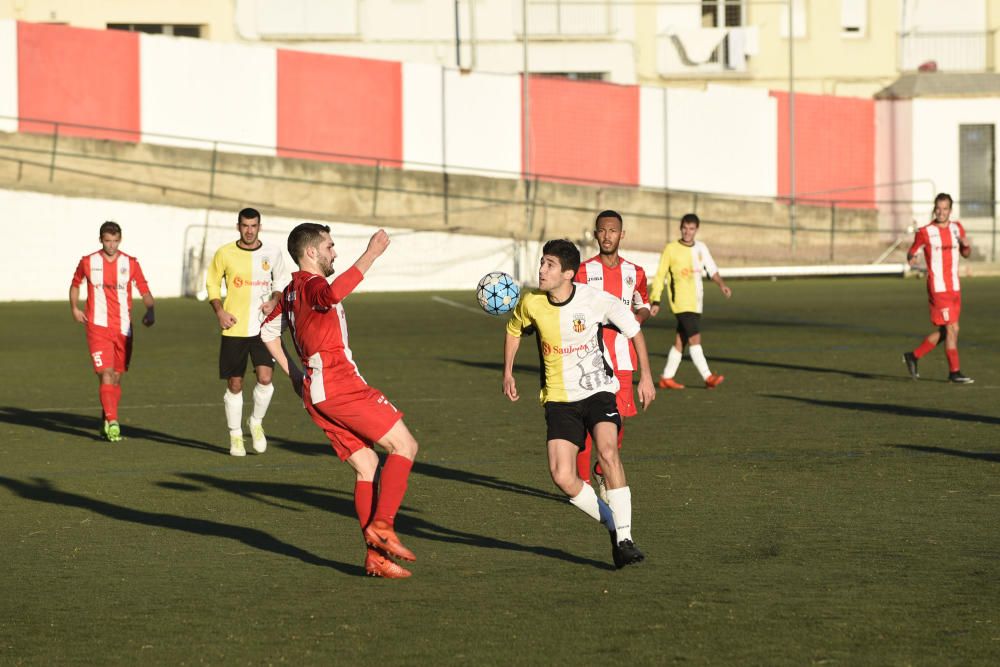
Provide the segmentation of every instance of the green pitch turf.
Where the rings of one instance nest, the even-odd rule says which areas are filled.
[[[138,330],[134,364],[124,383],[121,444],[99,442],[96,382],[89,368],[83,332],[63,304],[0,304],[4,372],[0,390],[0,664],[666,664],[997,664],[1000,651],[1000,279],[965,280],[961,343],[963,371],[977,380],[972,386],[949,386],[940,349],[921,362],[922,381],[908,379],[900,356],[930,330],[920,281],[843,279],[736,283],[729,302],[709,285],[704,345],[714,371],[727,377],[720,389],[707,392],[687,359],[678,377],[689,389],[658,396],[648,413],[628,423],[624,457],[634,501],[634,536],[649,558],[640,566],[614,571],[606,532],[559,496],[547,473],[533,347],[523,345],[517,370],[522,399],[512,405],[500,394],[503,322],[417,294],[352,296],[347,303],[352,346],[364,377],[398,404],[422,446],[397,527],[419,559],[407,581],[372,580],[362,575],[363,546],[353,512],[351,472],[335,458],[281,376],[267,421],[271,447],[262,457],[230,458],[216,367],[218,336],[208,305],[187,300],[161,300],[155,328]],[[646,329],[657,375],[673,332],[673,319],[662,315]],[[471,293],[436,295],[471,307]]]

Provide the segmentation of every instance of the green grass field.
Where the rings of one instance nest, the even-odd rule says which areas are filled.
[[[974,386],[949,386],[944,354],[937,350],[922,362],[920,383],[907,378],[900,356],[929,331],[923,286],[919,281],[845,279],[735,283],[731,302],[709,291],[704,345],[714,370],[728,377],[718,391],[705,391],[687,359],[678,376],[690,389],[658,396],[648,413],[628,423],[624,453],[634,504],[634,534],[648,561],[615,572],[604,530],[561,498],[546,472],[543,412],[534,399],[538,364],[529,345],[522,349],[517,372],[523,400],[511,405],[500,393],[503,322],[432,300],[428,294],[354,295],[347,303],[353,349],[364,376],[403,410],[422,448],[396,528],[419,558],[408,581],[373,580],[362,576],[363,549],[351,499],[353,475],[333,454],[282,376],[266,424],[272,444],[266,455],[230,458],[216,367],[218,335],[207,304],[163,299],[155,328],[138,332],[133,368],[125,380],[121,417],[126,441],[113,445],[96,439],[99,410],[83,334],[63,303],[0,304],[4,372],[0,398],[0,563],[0,662],[7,664],[663,664],[997,664],[1000,657],[1000,279],[965,280],[961,361]],[[657,374],[673,334],[673,319],[661,316],[646,329]],[[472,294],[439,295],[471,305]]]

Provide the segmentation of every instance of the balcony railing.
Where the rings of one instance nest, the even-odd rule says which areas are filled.
[[[917,70],[923,65],[934,62],[937,70],[955,72],[980,72],[993,71],[992,32],[927,32],[911,31],[898,34],[898,57],[899,69],[904,72]]]

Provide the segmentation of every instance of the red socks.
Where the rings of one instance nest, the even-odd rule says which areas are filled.
[[[394,519],[403,499],[407,487],[408,479],[413,462],[402,456],[393,454],[388,456],[382,468],[379,489],[373,519],[387,522],[390,526],[394,524]]]
[[[117,412],[118,404],[121,394],[121,390],[120,386],[105,384],[101,384],[99,390],[99,395],[104,414],[105,421],[117,421]]]
[[[374,489],[373,482],[357,480],[355,485],[354,496],[355,509],[362,531],[367,527],[371,520],[371,516],[374,510]]]
[[[931,343],[926,339],[913,351],[914,358],[919,359],[924,356],[930,352],[934,349],[936,345]]]
[[[945,351],[949,366],[949,372],[956,372],[960,370],[959,358],[959,354],[957,349],[947,349]]]

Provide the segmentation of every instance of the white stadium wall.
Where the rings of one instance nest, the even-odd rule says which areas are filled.
[[[439,171],[443,162],[443,147],[441,118],[443,111],[442,87],[443,67],[433,65],[404,63],[402,67],[402,110],[403,158],[404,168],[434,171]]]
[[[777,195],[777,101],[765,90],[716,86],[709,86],[706,90],[668,89],[666,111],[667,153],[666,172],[659,186],[679,190],[750,196],[773,197]],[[655,172],[648,175],[650,186],[656,176]],[[641,135],[641,144],[645,144],[645,136]],[[734,109],[740,110],[738,116],[734,116]]]
[[[667,149],[665,142],[665,124],[666,108],[668,96],[666,88],[640,87],[639,106],[639,184],[644,187],[663,188],[669,179],[666,171]]]
[[[18,114],[18,68],[17,45],[17,22],[10,20],[0,20],[0,132],[16,132],[18,125],[16,118]]]
[[[141,123],[144,142],[211,150],[213,141],[218,141],[221,151],[274,155],[277,130],[277,62],[275,49],[142,34],[140,43]],[[163,136],[202,138],[209,141],[191,141]]]
[[[949,99],[917,99],[912,102],[912,157],[913,179],[930,181],[933,185],[916,192],[932,192],[926,188],[931,187],[936,192],[947,192],[956,200],[960,199],[960,150],[959,143],[960,125],[973,124],[985,124],[1000,125],[1000,98],[953,98]],[[914,213],[920,221],[929,220],[933,194],[926,201],[914,203]],[[994,192],[1000,196],[1000,170],[994,169]],[[962,218],[961,206],[957,206],[953,214],[954,218]]]
[[[894,236],[901,234],[913,223],[913,207],[909,203],[917,196],[926,197],[932,187],[929,183],[914,183],[912,155],[912,117],[913,103],[909,100],[885,100],[875,102],[876,143],[875,166],[875,183],[884,185],[876,191],[877,198],[884,201],[879,204],[879,218],[880,230]]]
[[[488,176],[517,178],[521,171],[521,78],[517,76],[489,74],[463,74],[455,70],[447,69],[444,76],[445,96],[445,162],[450,171],[462,173],[481,173]]]
[[[0,301],[63,300],[67,298],[70,280],[81,256],[99,250],[98,233],[102,221],[116,220],[123,227],[122,251],[138,258],[155,297],[178,297],[185,292],[185,258],[193,259],[195,267],[203,244],[209,259],[218,246],[236,239],[234,212],[163,206],[111,200],[75,198],[29,192],[0,190],[0,208],[6,217],[9,243],[19,250],[6,261],[5,275],[19,278],[0,283]],[[466,290],[471,297],[479,277],[497,269],[514,274],[524,262],[509,239],[397,229],[391,229],[392,244],[360,286],[358,291]],[[330,224],[337,246],[339,271],[347,267],[363,252],[375,227],[343,223]],[[263,211],[263,238],[284,248],[288,232],[302,220],[267,216]],[[199,290],[205,280],[193,270],[194,283]],[[538,257],[527,259],[533,267]],[[294,266],[285,252],[287,266]]]

